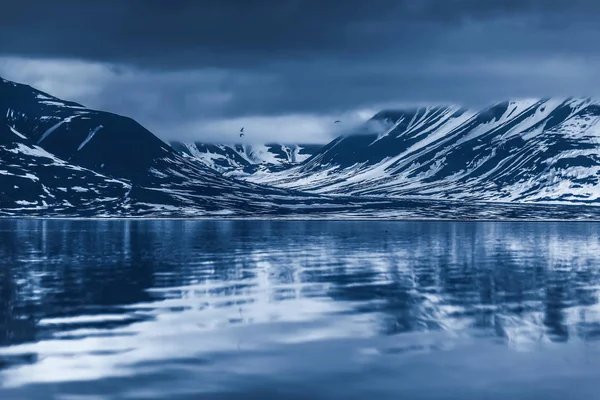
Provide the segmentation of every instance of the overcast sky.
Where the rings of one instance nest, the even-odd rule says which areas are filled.
[[[600,94],[600,0],[159,0],[21,0],[2,4],[3,19],[0,28],[0,76],[28,84],[62,98],[77,101],[88,106],[131,116],[165,139],[199,140],[227,142],[236,139],[240,125],[246,127],[248,141],[323,142],[382,108],[426,103],[455,104],[477,107],[508,98],[558,96],[596,96]],[[343,119],[346,124],[333,124],[334,119]]]

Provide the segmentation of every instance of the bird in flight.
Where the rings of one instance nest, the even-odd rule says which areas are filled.
[[[341,121],[339,120],[337,120],[333,123],[338,124],[336,123],[341,123]]]
[[[243,131],[244,133],[244,128],[243,126],[240,130],[240,137],[243,137],[244,135]]]
[[[244,133],[240,133],[240,137],[243,137],[244,135]]]

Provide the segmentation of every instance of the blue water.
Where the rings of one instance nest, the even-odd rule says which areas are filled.
[[[0,399],[421,399],[594,399],[600,397],[600,224],[584,223],[315,222],[255,221],[64,221],[0,220]]]

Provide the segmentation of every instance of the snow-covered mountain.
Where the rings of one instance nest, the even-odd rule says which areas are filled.
[[[337,194],[331,196],[255,184],[228,177],[203,164],[190,155],[177,151],[130,118],[90,109],[76,103],[64,101],[25,85],[0,79],[0,216],[117,217],[145,216],[180,217],[336,218],[375,218],[398,219],[422,218],[519,219],[600,219],[600,207],[572,204],[578,201],[595,201],[598,176],[598,122],[600,106],[592,100],[538,101],[499,104],[480,114],[456,108],[429,108],[405,112],[384,112],[377,115],[362,135],[344,136],[327,145],[300,164],[277,172],[255,171],[248,179],[272,182],[280,186]],[[282,167],[308,155],[301,150],[276,157],[277,151],[270,148],[269,155],[255,156],[254,162],[277,160]],[[569,200],[570,206],[526,204],[517,202],[549,199]],[[513,200],[509,203],[485,203],[478,200]],[[339,196],[350,192],[357,196]],[[462,201],[467,196],[475,201]]]
[[[316,196],[274,188],[263,187],[229,178],[179,153],[132,119],[106,112],[91,110],[79,104],[62,100],[28,86],[1,79],[0,87],[0,214],[17,215],[103,215],[107,216],[159,214],[163,215],[194,216],[230,214],[259,214],[277,212],[280,208],[289,213],[291,207],[326,201]]]
[[[600,203],[600,101],[589,99],[571,99],[541,99],[510,101],[496,104],[479,112],[475,112],[455,107],[426,107],[405,111],[385,111],[375,115],[370,123],[380,127],[378,131],[339,137],[330,143],[303,164],[281,172],[269,174],[258,173],[248,177],[249,181],[325,194],[341,194],[359,196],[373,196],[422,197],[434,199],[476,200],[510,202],[545,202]]]
[[[280,171],[305,161],[324,146],[317,144],[287,144],[271,143],[262,145],[242,144],[227,145],[223,144],[210,144],[199,142],[188,143],[175,141],[170,143],[174,149],[193,158],[199,162],[219,172],[229,175],[251,174],[257,171],[264,171],[269,172]]]

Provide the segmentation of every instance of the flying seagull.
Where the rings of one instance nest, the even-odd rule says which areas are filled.
[[[336,124],[342,122],[340,120],[336,120],[334,123]]]
[[[243,137],[244,135],[244,133],[240,133],[240,137]]]

